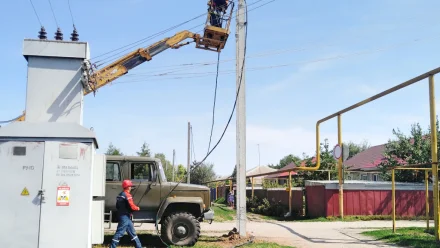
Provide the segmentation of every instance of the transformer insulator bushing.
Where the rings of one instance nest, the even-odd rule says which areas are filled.
[[[56,31],[54,39],[55,38],[57,40],[63,40],[63,34],[60,28],[57,28],[57,33]]]
[[[73,41],[77,41],[79,40],[78,36],[79,38],[79,35],[76,29],[76,27],[74,27],[74,29],[72,33],[71,34],[71,40]]]
[[[41,27],[40,31],[37,33],[39,33],[38,38],[42,40],[46,40],[47,38],[47,32],[46,32],[44,27]]]

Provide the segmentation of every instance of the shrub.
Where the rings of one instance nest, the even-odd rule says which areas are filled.
[[[252,199],[246,198],[247,204],[247,210],[253,213],[269,216],[271,216],[282,217],[288,210],[287,206],[282,205],[280,201],[278,202],[271,202],[267,199],[266,198],[262,199],[262,200],[254,196]]]
[[[218,204],[226,204],[226,201],[224,197],[219,197],[221,198],[216,199],[214,202]]]

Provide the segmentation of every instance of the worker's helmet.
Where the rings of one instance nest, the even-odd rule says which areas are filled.
[[[125,189],[134,185],[132,183],[131,181],[132,180],[124,180],[122,183],[122,188]]]

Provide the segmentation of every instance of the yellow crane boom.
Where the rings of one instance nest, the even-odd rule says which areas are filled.
[[[200,35],[192,33],[188,31],[181,31],[173,36],[162,40],[153,44],[146,48],[139,49],[130,53],[101,69],[95,72],[93,72],[89,64],[85,64],[85,75],[83,75],[84,89],[84,96],[102,87],[115,80],[137,66],[152,59],[152,57],[164,51],[169,48],[173,48],[175,49],[190,43],[178,44],[185,39],[192,38],[195,43],[200,44]]]
[[[229,35],[229,29],[232,16],[233,6],[233,2],[224,28],[220,26],[213,26],[209,24],[214,10],[211,7],[211,0],[207,3],[210,7],[207,17],[203,36],[191,32],[186,30],[177,33],[173,36],[166,38],[147,47],[138,49],[126,55],[101,69],[94,71],[89,61],[85,61],[83,65],[84,72],[81,79],[84,87],[84,95],[91,93],[115,80],[125,74],[130,70],[143,63],[152,59],[152,57],[170,48],[175,49],[179,48],[182,46],[190,44],[192,42],[179,43],[189,38],[196,43],[196,48],[219,52],[224,48]],[[25,110],[23,114],[15,119],[15,121],[25,121]]]

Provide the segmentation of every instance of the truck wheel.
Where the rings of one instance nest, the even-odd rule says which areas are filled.
[[[185,212],[176,212],[178,213],[173,213],[167,217],[161,226],[161,235],[163,240],[167,243],[172,245],[181,246],[194,246],[198,240],[200,235],[200,224],[198,220],[194,216],[189,213]]]

